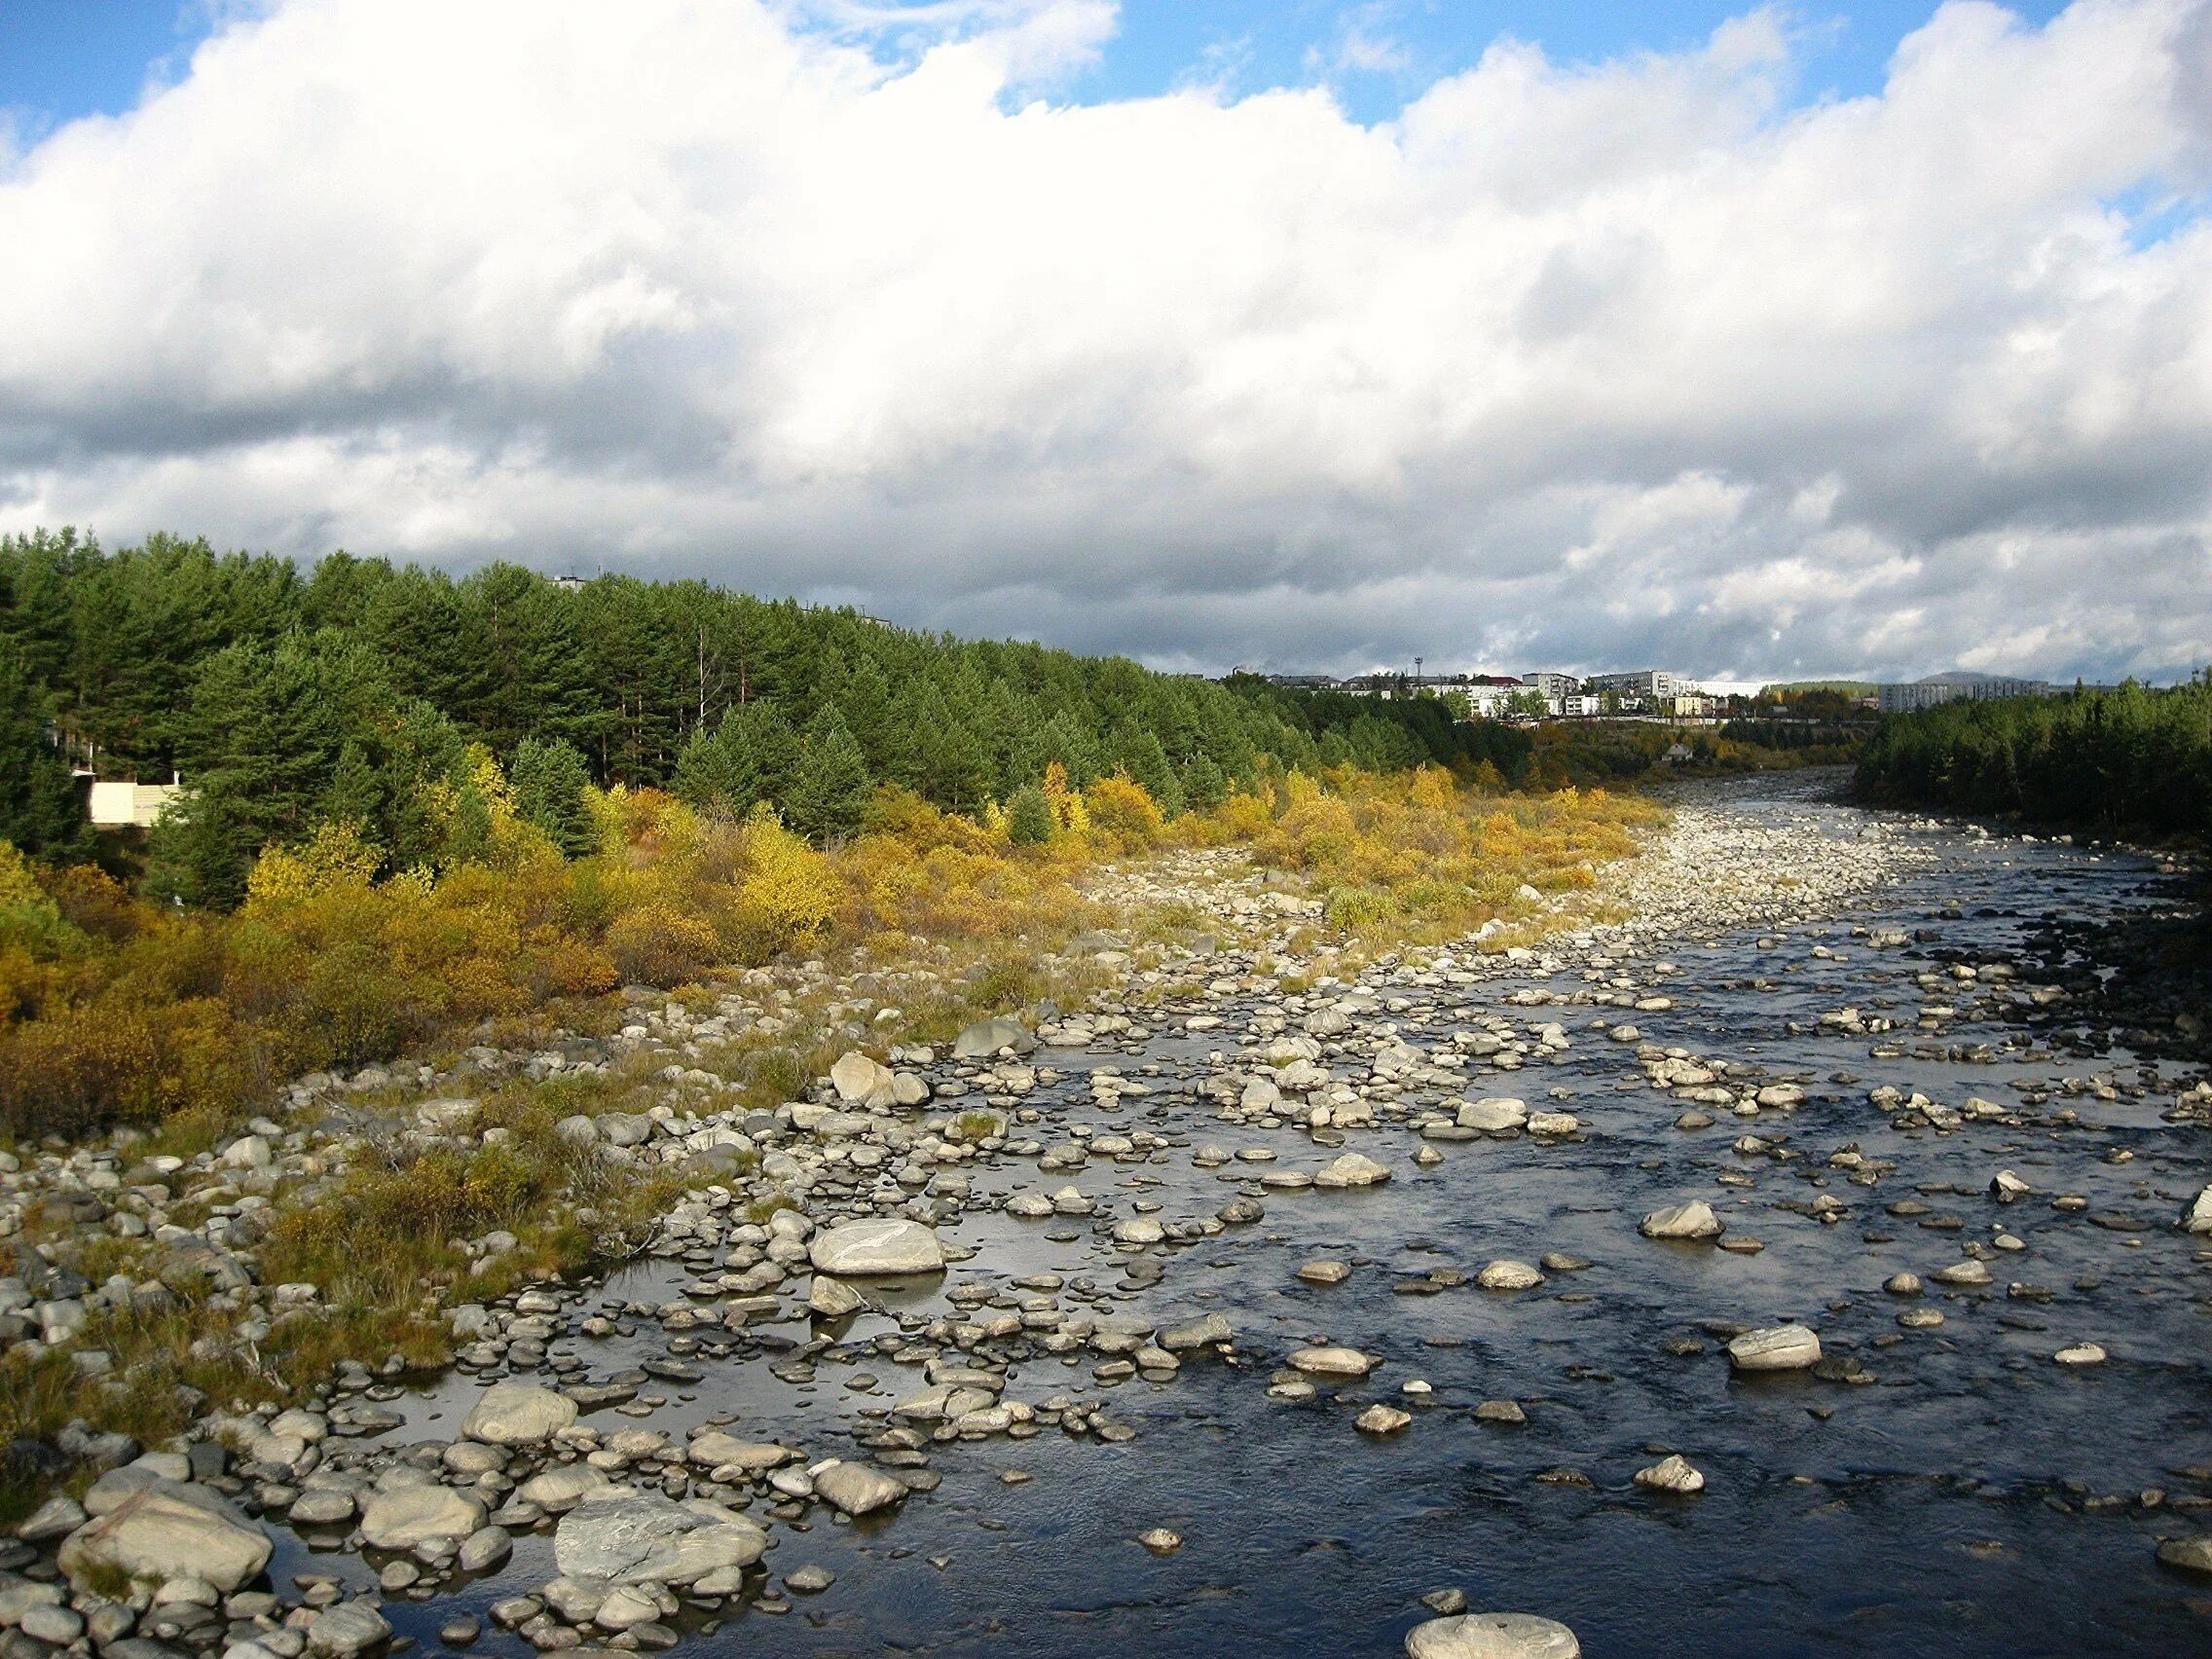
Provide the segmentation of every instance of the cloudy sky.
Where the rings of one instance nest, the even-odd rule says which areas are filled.
[[[862,607],[903,623],[1127,651],[1166,668],[1661,666],[1718,679],[1987,671],[2172,677],[2212,658],[2212,0],[1730,6],[1301,0],[8,0],[0,37],[0,531],[75,522],[117,543],[161,527],[309,557],[334,546],[463,568],[498,556],[560,571],[684,574]]]

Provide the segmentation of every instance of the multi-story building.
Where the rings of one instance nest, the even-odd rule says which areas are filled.
[[[1914,682],[1882,683],[1877,690],[1878,706],[1883,713],[1908,712],[1962,700],[1995,699],[2050,694],[2053,688],[2048,682],[2007,677],[1994,677],[1955,673],[1929,677]]]
[[[1537,691],[1549,701],[1574,694],[1581,689],[1581,682],[1573,676],[1550,671],[1535,671],[1520,677],[1525,685]]]
[[[1585,678],[1581,689],[1602,695],[1608,693],[1628,698],[1661,701],[1684,694],[1698,694],[1699,687],[1666,671],[1646,670],[1596,675]]]

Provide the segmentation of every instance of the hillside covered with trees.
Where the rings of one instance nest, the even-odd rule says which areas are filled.
[[[288,1076],[362,1065],[468,1033],[526,1029],[630,985],[674,989],[729,971],[851,947],[877,962],[926,959],[940,990],[905,1017],[923,1033],[1019,1002],[1040,945],[1080,926],[1088,867],[1161,845],[1239,846],[1308,885],[1337,938],[1456,937],[1542,893],[1586,885],[1649,809],[1601,794],[1507,795],[1503,772],[1529,770],[1527,734],[1455,721],[1440,702],[1293,696],[1252,680],[1220,684],[1025,645],[962,642],[688,583],[558,582],[507,566],[461,578],[336,555],[311,571],[164,538],[111,555],[62,534],[0,545],[0,1136],[157,1124],[188,1142],[269,1101]],[[90,834],[70,758],[89,756],[106,776],[186,780],[152,833]],[[793,1051],[754,1078],[769,1101],[812,1056]]]
[[[463,854],[487,824],[476,746],[504,771],[519,811],[572,854],[590,834],[579,805],[585,786],[666,789],[698,810],[741,817],[759,800],[820,843],[857,830],[876,784],[892,784],[945,811],[971,814],[1039,785],[1053,765],[1076,790],[1120,772],[1143,787],[1164,815],[1215,804],[1263,774],[1352,764],[1374,771],[1525,759],[1527,744],[1454,722],[1441,705],[1290,695],[1251,679],[1225,685],[1023,644],[963,641],[896,628],[853,612],[756,599],[696,581],[649,582],[615,574],[569,584],[509,565],[461,576],[336,552],[310,570],[165,536],[110,553],[65,531],[0,542],[0,733],[23,781],[0,795],[0,835],[36,854],[82,852],[64,766],[39,741],[50,720],[97,760],[102,775],[161,782],[180,773],[193,793],[155,837],[153,882],[163,896],[222,907],[240,902],[254,856],[330,820],[354,823],[390,871]]]
[[[1859,763],[1856,786],[1862,797],[1879,802],[1928,805],[1972,814],[2015,814],[2043,822],[2196,836],[2212,835],[2212,678],[2161,690],[2131,682],[2112,691],[2085,690],[2050,696],[1960,701],[1888,718],[1869,741]]]

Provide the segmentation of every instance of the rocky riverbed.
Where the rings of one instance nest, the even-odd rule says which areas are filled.
[[[2171,883],[2150,860],[1833,805],[1801,780],[1689,791],[1663,840],[1590,895],[1533,948],[1430,948],[1350,969],[1301,945],[1312,903],[1207,853],[1124,878],[1219,924],[1192,947],[1084,944],[1106,988],[1083,1008],[977,1027],[948,1051],[855,1050],[802,1099],[766,1114],[720,1107],[697,1046],[775,1013],[770,975],[708,1012],[654,999],[607,1043],[469,1063],[540,1076],[665,1051],[664,1105],[563,1126],[616,1169],[703,1168],[645,1253],[603,1283],[546,1286],[451,1310],[460,1363],[439,1378],[350,1366],[312,1403],[280,1412],[214,1401],[191,1442],[154,1451],[87,1434],[18,1453],[105,1470],[81,1497],[55,1497],[0,1555],[0,1656],[340,1658],[409,1642],[499,1653],[676,1646],[809,1654],[1208,1652],[2061,1654],[2196,1651],[2212,1640],[2212,1407],[2207,1405],[2212,1084],[2083,1019],[2103,977],[2068,930],[2167,908]],[[255,1191],[363,1137],[349,1100],[389,1098],[388,1077],[303,1080],[294,1113],[177,1168],[132,1168],[127,1153],[55,1153],[6,1174],[8,1202],[79,1205],[83,1227],[165,1237],[254,1321],[313,1305],[316,1288],[254,1282]],[[17,1339],[68,1344],[73,1306],[142,1291],[54,1273],[0,1289]],[[471,1137],[467,1069],[403,1079],[424,1093],[384,1135]],[[164,1219],[164,1200],[221,1181],[232,1195],[194,1229]]]

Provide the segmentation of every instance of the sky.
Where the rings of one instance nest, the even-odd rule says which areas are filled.
[[[0,6],[0,245],[32,253],[0,261],[0,532],[77,523],[116,545],[161,528],[310,559],[336,546],[460,569],[505,557],[556,571],[687,575],[861,608],[903,624],[1120,651],[1171,670],[1663,667],[1718,681],[1984,672],[2171,679],[2212,659],[2212,0],[1797,5],[1490,3],[1486,0],[8,0]]]

